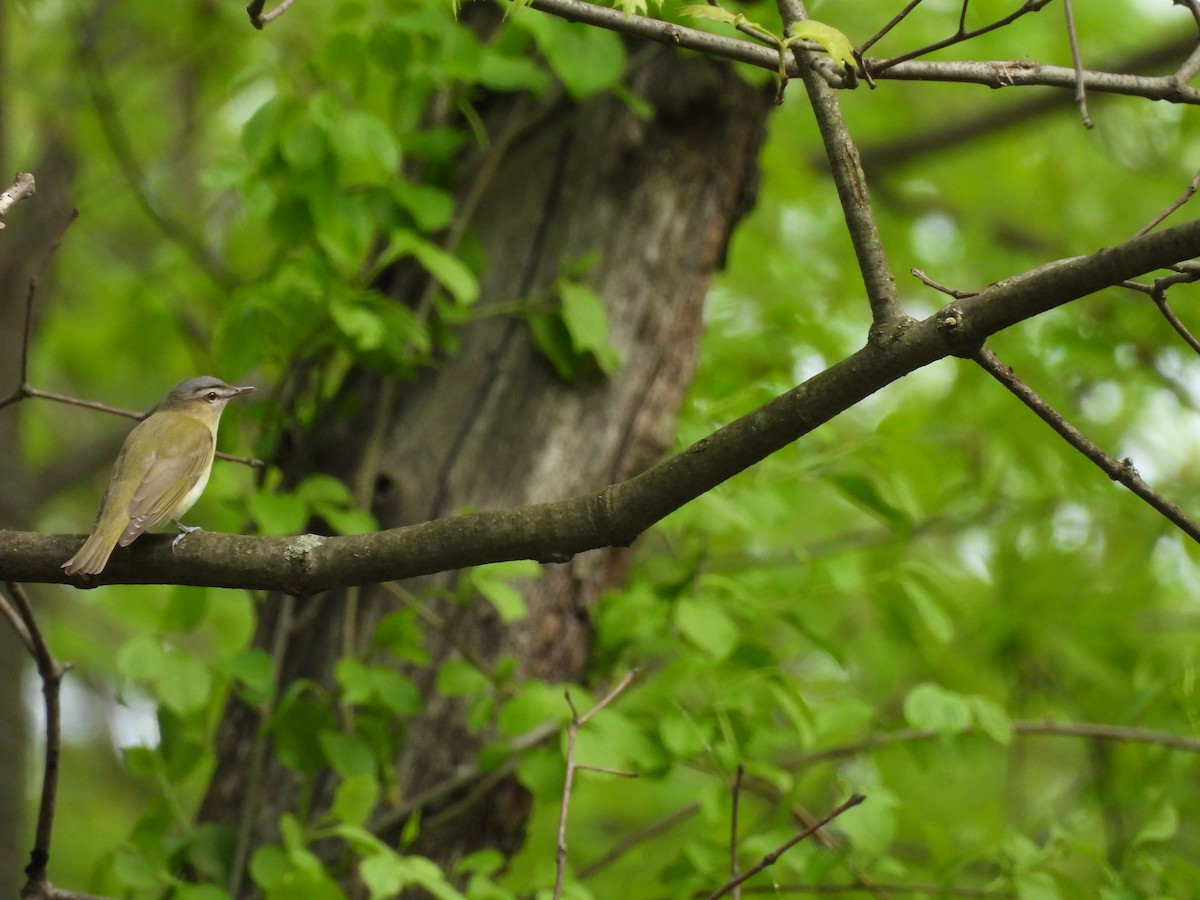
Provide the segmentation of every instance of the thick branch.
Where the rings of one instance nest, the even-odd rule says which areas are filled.
[[[340,586],[369,584],[517,558],[560,563],[585,550],[626,545],[663,517],[811,431],[901,377],[946,356],[972,356],[987,337],[1024,320],[1104,288],[1200,254],[1200,221],[1193,221],[996,283],[977,295],[958,301],[923,321],[912,324],[887,345],[869,345],[802,384],[634,478],[575,499],[508,510],[488,511],[357,536],[272,538],[194,533],[172,551],[169,537],[148,537],[115,554],[104,573],[87,584],[166,583],[277,590],[306,595]],[[0,579],[34,582],[68,582],[59,565],[79,546],[79,537],[0,531]]]

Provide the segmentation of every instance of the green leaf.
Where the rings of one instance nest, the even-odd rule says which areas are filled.
[[[527,614],[527,608],[523,594],[507,582],[495,579],[483,578],[475,578],[474,583],[481,594],[489,601],[499,614],[502,621],[508,623],[519,621],[525,618]]]
[[[367,183],[389,184],[397,177],[400,161],[400,147],[393,133],[380,118],[364,110],[351,109],[342,114],[329,130],[328,137],[339,160],[342,184]]]
[[[529,31],[555,74],[573,99],[578,100],[615,86],[621,79],[624,69],[625,54],[621,39],[612,32],[543,15],[535,16],[524,14],[515,21]]]
[[[206,705],[211,696],[212,676],[210,671],[201,661],[187,651],[175,650],[163,656],[162,664],[154,683],[156,694],[161,701],[181,715],[198,711]]]
[[[382,705],[395,715],[400,716],[416,715],[421,709],[421,693],[411,679],[399,672],[383,667],[373,667],[371,671],[374,693]]]
[[[357,736],[340,731],[325,731],[316,736],[325,757],[332,769],[345,778],[356,776],[374,776],[376,769],[375,759],[371,747],[363,740]]]
[[[362,774],[344,778],[337,787],[331,809],[332,814],[341,822],[353,825],[364,825],[378,803],[379,793],[379,783],[373,775]]]
[[[560,314],[532,313],[527,316],[531,340],[534,346],[553,367],[560,378],[569,382],[577,379],[583,363],[575,348],[573,342]]]
[[[454,201],[452,196],[445,191],[428,185],[418,184],[402,179],[396,179],[389,189],[397,204],[409,213],[418,228],[424,232],[432,232],[446,227],[450,224],[454,210]]]
[[[324,767],[326,762],[325,756],[319,744],[312,736],[336,727],[333,715],[327,706],[305,692],[303,684],[297,683],[291,687],[268,724],[274,736],[274,752],[281,762],[298,772],[314,772]]]
[[[508,737],[519,735],[549,721],[567,722],[571,716],[561,688],[555,689],[548,685],[537,682],[531,682],[522,686],[514,698],[504,705],[498,717],[498,726],[501,736]]]
[[[171,895],[178,900],[229,900],[229,893],[213,884],[185,884],[175,885]]]
[[[388,262],[412,255],[432,277],[445,288],[460,305],[468,306],[474,303],[479,293],[479,284],[473,273],[456,257],[435,244],[422,238],[412,231],[400,230],[391,235],[387,247],[380,257],[381,262]]]
[[[739,633],[736,625],[713,598],[684,598],[678,603],[675,613],[675,623],[685,637],[716,660],[729,656],[739,639]]]
[[[980,729],[999,744],[1005,747],[1012,742],[1013,731],[1011,721],[1005,710],[999,705],[986,698],[975,695],[967,698],[967,702],[971,708],[974,719]]]
[[[490,680],[472,664],[462,659],[451,659],[443,663],[437,674],[437,692],[445,696],[456,696],[471,695],[487,691],[491,686]]]
[[[514,56],[487,48],[483,56],[478,73],[479,84],[500,91],[528,90],[536,94],[543,92],[550,82],[547,73],[532,60],[523,56]]]
[[[837,488],[847,497],[878,516],[884,521],[898,529],[907,527],[910,523],[907,515],[884,498],[875,481],[861,475],[851,474],[833,474],[828,477],[829,482]]]
[[[826,24],[809,19],[795,23],[792,27],[788,42],[799,40],[811,40],[821,45],[833,60],[843,65],[847,65],[852,68],[857,64],[853,54],[853,46],[844,33]]]
[[[186,632],[194,630],[206,619],[209,595],[208,588],[182,585],[171,589],[169,600],[160,619],[160,630],[164,632]]]
[[[908,572],[901,572],[898,577],[901,586],[925,627],[939,644],[947,644],[954,638],[954,624],[950,617],[930,591],[922,584],[919,578]]]
[[[116,660],[117,671],[126,677],[139,682],[152,682],[157,678],[164,664],[165,654],[161,641],[151,635],[141,635],[131,639],[124,644],[118,653]]]
[[[256,531],[260,534],[280,536],[298,534],[307,523],[308,511],[303,501],[292,493],[281,493],[273,489],[264,487],[256,490],[246,497],[247,510],[254,519]]]
[[[721,7],[707,4],[690,4],[683,7],[681,11],[684,15],[694,18],[712,20],[735,26],[741,18],[741,14],[734,13]]]
[[[1151,843],[1159,843],[1169,841],[1176,837],[1179,831],[1179,814],[1176,805],[1169,800],[1163,799],[1156,803],[1150,817],[1140,828],[1134,838],[1134,844],[1139,846]]]
[[[218,668],[222,673],[241,682],[247,693],[246,702],[256,703],[262,702],[271,696],[274,691],[274,680],[273,663],[270,656],[264,651],[254,647],[224,660]]]
[[[599,296],[590,288],[583,284],[564,280],[557,285],[562,305],[563,321],[576,353],[591,354],[601,370],[606,374],[614,373],[620,364],[620,356],[610,342],[607,312]]]
[[[906,721],[914,728],[929,729],[945,734],[958,734],[971,724],[971,705],[964,696],[947,690],[934,683],[922,683],[911,690],[905,698],[904,711]]]

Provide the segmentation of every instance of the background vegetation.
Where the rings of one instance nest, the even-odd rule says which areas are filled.
[[[640,539],[628,581],[597,603],[587,681],[570,689],[582,710],[635,667],[634,683],[579,732],[578,760],[640,776],[578,772],[571,803],[567,896],[608,898],[701,897],[728,879],[732,782],[744,765],[737,822],[742,869],[855,792],[868,798],[745,888],[887,896],[1184,897],[1200,895],[1196,722],[1200,576],[1193,542],[1074,452],[970,360],[945,359],[906,378],[676,512]],[[125,2],[71,6],[26,0],[3,4],[0,122],[5,170],[35,170],[41,193],[9,216],[0,255],[22,252],[14,236],[38,215],[61,225],[65,203],[80,209],[40,289],[29,368],[33,385],[141,410],[177,380],[199,372],[279,386],[305,371],[304,388],[227,412],[223,449],[272,459],[289,418],[306,424],[356,365],[404,380],[453,349],[455,328],[471,319],[485,261],[469,234],[445,250],[457,205],[441,176],[481,133],[473,105],[486,93],[563,91],[577,101],[609,90],[645,113],[621,76],[641,45],[526,8],[482,40],[441,0],[300,3],[258,33],[236,5]],[[245,592],[160,585],[40,590],[36,605],[56,656],[72,662],[64,721],[67,743],[51,873],[56,884],[113,896],[220,899],[232,890],[230,834],[193,819],[215,765],[216,726],[230,691],[253,704],[272,696],[270,657],[250,644],[265,599]],[[1200,132],[1190,105],[1091,94],[1092,130],[1084,129],[1069,90],[885,81],[838,94],[864,159],[882,235],[897,273],[916,266],[949,287],[972,291],[1035,266],[1123,241],[1173,201],[1193,177]],[[405,850],[424,824],[414,815],[391,845],[370,836],[380,809],[403,807],[387,765],[421,696],[406,675],[353,658],[337,669],[337,696],[299,690],[275,699],[274,754],[302,776],[333,768],[337,787],[331,808],[296,808],[252,854],[242,890],[273,897],[394,896],[404,885],[440,897],[550,895],[566,750],[558,736],[515,751],[510,740],[571,716],[560,687],[459,657],[440,666],[437,693],[466,699],[467,720],[490,735],[477,760],[483,773],[507,763],[533,797],[524,846],[511,862],[484,850],[443,869]],[[678,425],[679,451],[858,349],[871,316],[803,86],[795,80],[769,121],[757,204],[733,235],[726,270],[710,289],[698,368]],[[1196,359],[1144,295],[1115,287],[1012,328],[988,342],[1000,358],[1099,444],[1188,508],[1199,473]],[[126,422],[69,406],[25,400],[0,425],[18,427],[23,493],[4,526],[78,534],[89,520]],[[325,477],[279,492],[281,475],[224,462],[192,517],[213,531],[296,534],[314,514],[345,534],[375,527],[350,490]],[[1113,1],[1074,9],[1084,66],[1104,70],[1161,50],[1141,71],[1173,72],[1196,41],[1189,3]],[[563,270],[565,313],[517,307],[564,379],[619,367],[586,287],[587,259]],[[1072,64],[1060,3],[935,57]],[[953,34],[963,7],[970,25],[997,20],[1019,3],[927,1],[870,52],[886,57]],[[521,589],[540,567],[515,562],[468,573],[461,602],[491,602],[506,623],[526,615]],[[810,4],[809,12],[861,43],[901,9],[895,0]],[[400,258],[416,259],[442,288],[424,305],[385,302],[371,278]],[[412,665],[424,659],[420,593],[380,623],[375,646]],[[906,312],[923,319],[948,300],[914,278],[898,284]],[[32,827],[0,821],[10,892]],[[37,708],[33,670],[5,688],[6,722]],[[31,754],[19,771],[29,809],[37,801],[38,767]],[[431,102],[457,110],[456,126],[428,127]],[[749,20],[779,22],[774,7],[745,7]],[[1195,288],[1170,294],[1186,320]],[[741,75],[768,90],[771,75],[746,66]],[[671,4],[655,14],[696,25]]]

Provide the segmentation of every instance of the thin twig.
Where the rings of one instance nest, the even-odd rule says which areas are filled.
[[[280,16],[292,6],[295,0],[282,0],[276,7],[266,14],[261,13],[265,5],[265,0],[252,0],[246,9],[252,24],[256,29],[261,30],[267,24]]]
[[[567,727],[566,769],[561,803],[556,846],[556,871],[555,884],[552,896],[553,900],[560,900],[565,879],[567,856],[566,828],[575,770],[583,767],[574,760],[578,731],[623,692],[638,674],[638,670],[634,669],[627,673],[595,706],[581,717],[568,690],[564,691],[565,699],[572,713],[572,718]],[[637,777],[626,773],[609,773]]]
[[[908,4],[885,25],[873,35],[856,48],[856,55],[860,56],[894,28],[916,8],[923,0],[911,0]]]
[[[701,808],[699,803],[691,803],[637,831],[627,835],[615,844],[601,856],[578,871],[578,878],[585,879],[611,865],[636,847],[668,831],[699,813]]]
[[[978,295],[979,291],[965,291],[948,287],[933,279],[922,270],[918,268],[911,268],[910,273],[924,284],[940,292],[959,300]]]
[[[744,888],[748,894],[768,894],[776,898],[780,897],[808,895],[827,895],[837,897],[850,894],[870,894],[877,898],[888,898],[895,895],[914,895],[927,898],[947,898],[951,897],[978,898],[985,900],[1006,900],[1017,896],[1012,890],[963,887],[948,885],[916,883],[909,884],[891,883],[879,883],[862,880],[848,882],[816,884],[810,883],[782,883]],[[701,890],[692,895],[699,899],[705,896]]]
[[[1070,444],[1103,471],[1111,479],[1126,487],[1195,541],[1200,543],[1200,525],[1175,504],[1156,492],[1140,477],[1131,460],[1118,460],[1102,450],[1023,382],[988,349],[983,348],[972,357],[983,369],[1017,397]]]
[[[494,684],[499,684],[499,679],[495,670],[490,662],[462,640],[449,622],[396,582],[382,582],[383,588],[402,604],[413,611],[417,618],[433,629],[469,663]]]
[[[55,660],[42,634],[31,605],[22,585],[12,581],[4,583],[11,602],[23,624],[43,688],[45,712],[45,739],[43,780],[33,847],[30,862],[24,871],[28,878],[27,889],[46,884],[56,806],[61,746],[60,697],[61,682],[66,668]]]
[[[1165,210],[1136,232],[1135,236],[1141,236],[1156,227],[1170,215],[1184,205],[1200,188],[1200,169],[1194,175],[1182,194]]]
[[[270,743],[265,727],[256,731],[251,753],[249,777],[245,780],[249,787],[243,798],[239,817],[237,835],[230,871],[228,888],[230,897],[239,897],[250,853],[255,814],[259,811],[259,798],[262,786],[262,776]],[[277,689],[259,712],[260,718],[264,724],[273,715],[296,605],[300,599],[285,593],[281,599],[271,646],[272,683]]]
[[[1200,269],[1195,262],[1177,264],[1176,271],[1170,275],[1157,279],[1150,286],[1133,280],[1123,281],[1120,286],[1149,296],[1167,321],[1195,354],[1200,355],[1200,339],[1197,339],[1178,317],[1167,301],[1166,292],[1169,287],[1184,283],[1193,283],[1200,279]]]
[[[1094,124],[1089,114],[1084,83],[1084,72],[1081,60],[1071,0],[1063,0],[1069,44],[1076,77],[1075,100],[1080,112],[1084,126],[1088,129],[1092,129]]]
[[[1194,49],[1171,77],[1178,81],[1181,85],[1185,85],[1192,80],[1200,69],[1200,42]]]
[[[0,401],[0,410],[26,397],[32,396],[33,392],[29,385],[28,370],[29,353],[32,341],[33,313],[37,291],[41,280],[49,266],[51,260],[61,243],[66,231],[78,216],[78,209],[72,209],[44,252],[34,273],[30,278],[27,288],[22,342],[20,354],[18,385],[10,396]]]
[[[36,192],[34,176],[30,173],[18,173],[12,185],[0,193],[0,218],[3,218],[16,203],[32,196]],[[0,229],[5,228],[4,223],[0,220]]]
[[[848,810],[864,802],[865,795],[855,794],[814,824],[798,832],[787,841],[766,855],[757,864],[735,879],[732,879],[720,888],[709,895],[705,900],[718,900],[747,880],[777,862],[779,858],[796,844],[810,836]]]
[[[731,790],[730,852],[730,879],[735,883],[731,893],[733,900],[741,900],[741,885],[739,879],[740,874],[738,860],[738,828],[740,797],[743,777],[746,768],[740,761],[737,766]]]
[[[13,605],[9,604],[4,595],[0,593],[0,618],[3,618],[25,647],[31,657],[35,657],[35,651],[31,636],[21,616]]]
[[[1008,25],[1027,14],[1040,11],[1051,0],[1027,0],[1020,8],[1007,16],[970,31],[965,30],[965,3],[956,32],[949,37],[881,62],[872,63],[870,70],[872,75],[876,76],[898,64],[959,43],[965,42]]]
[[[1200,27],[1200,3],[1195,0],[1172,0],[1173,5],[1182,6],[1189,10],[1192,14],[1196,22],[1198,30]]]
[[[1167,732],[1143,728],[1084,722],[1058,722],[1051,719],[1035,720],[1015,720],[1010,723],[1014,735],[1083,738],[1155,745],[1200,755],[1200,741]],[[798,771],[820,763],[840,761],[891,745],[945,739],[945,733],[934,729],[902,729],[893,732],[878,734],[859,742],[834,747],[804,755],[791,764],[790,768]],[[982,730],[976,726],[970,726],[957,732],[958,736],[971,737],[983,735]]]

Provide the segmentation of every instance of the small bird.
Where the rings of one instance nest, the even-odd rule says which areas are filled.
[[[101,573],[116,545],[127,546],[147,530],[166,519],[174,520],[181,531],[175,543],[199,527],[182,525],[177,519],[190,509],[206,487],[214,458],[219,420],[229,399],[253,391],[254,387],[233,387],[212,376],[200,376],[178,383],[159,406],[130,432],[119,453],[90,536],[77,553],[61,565],[67,575]]]

